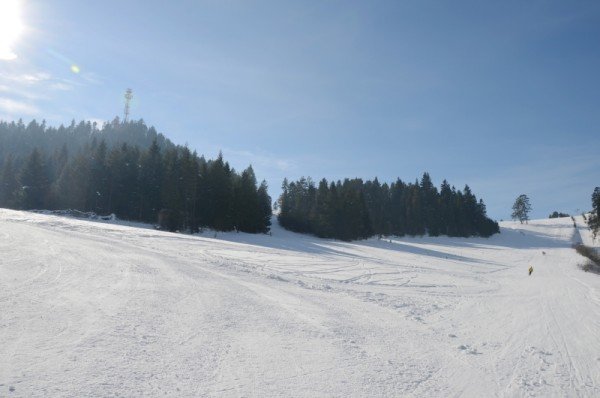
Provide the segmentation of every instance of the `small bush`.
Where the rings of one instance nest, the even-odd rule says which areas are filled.
[[[580,268],[586,272],[591,272],[595,273],[600,274],[600,267],[596,266],[593,262],[589,261],[587,261],[587,262],[581,265],[580,264]]]
[[[584,271],[589,272],[594,272],[600,274],[600,255],[594,248],[580,244],[575,246],[575,250],[581,255],[589,259],[585,264],[584,263],[581,267]]]
[[[549,215],[549,218],[557,218],[570,217],[570,215],[569,214],[556,211],[555,211]]]

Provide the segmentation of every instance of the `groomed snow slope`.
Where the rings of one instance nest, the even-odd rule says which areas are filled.
[[[0,209],[0,396],[18,397],[74,396],[216,396],[370,397],[379,396],[528,396],[551,397],[600,396],[600,276],[582,272],[577,266],[585,260],[571,249],[572,242],[583,238],[568,219],[534,221],[527,225],[502,223],[502,233],[489,239],[407,238],[346,243],[293,234],[274,226],[272,235],[225,234],[193,236]],[[535,268],[531,277],[526,274],[530,264]]]

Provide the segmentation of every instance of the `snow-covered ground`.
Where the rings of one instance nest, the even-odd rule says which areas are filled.
[[[593,243],[580,218],[577,230],[569,218],[534,221],[527,225],[509,222],[502,223],[502,233],[489,239],[429,238],[400,238],[346,243],[293,234],[274,226],[272,236],[229,233],[195,236],[0,209],[0,397],[91,396],[225,396],[362,397],[387,396],[530,396],[549,397],[600,396],[600,276],[581,271],[577,266],[585,261],[570,246],[577,240]],[[535,268],[531,277],[526,274],[530,264]]]

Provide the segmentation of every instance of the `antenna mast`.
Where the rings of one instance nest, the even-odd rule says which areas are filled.
[[[125,99],[124,118],[124,122],[127,122],[129,118],[130,110],[130,103],[133,97],[133,94],[132,89],[128,88],[125,93],[124,97]]]

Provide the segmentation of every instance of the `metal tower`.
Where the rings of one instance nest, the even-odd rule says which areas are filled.
[[[126,91],[124,96],[125,100],[124,118],[124,122],[127,122],[129,117],[130,111],[130,103],[133,97],[133,94],[132,89],[128,88]]]

